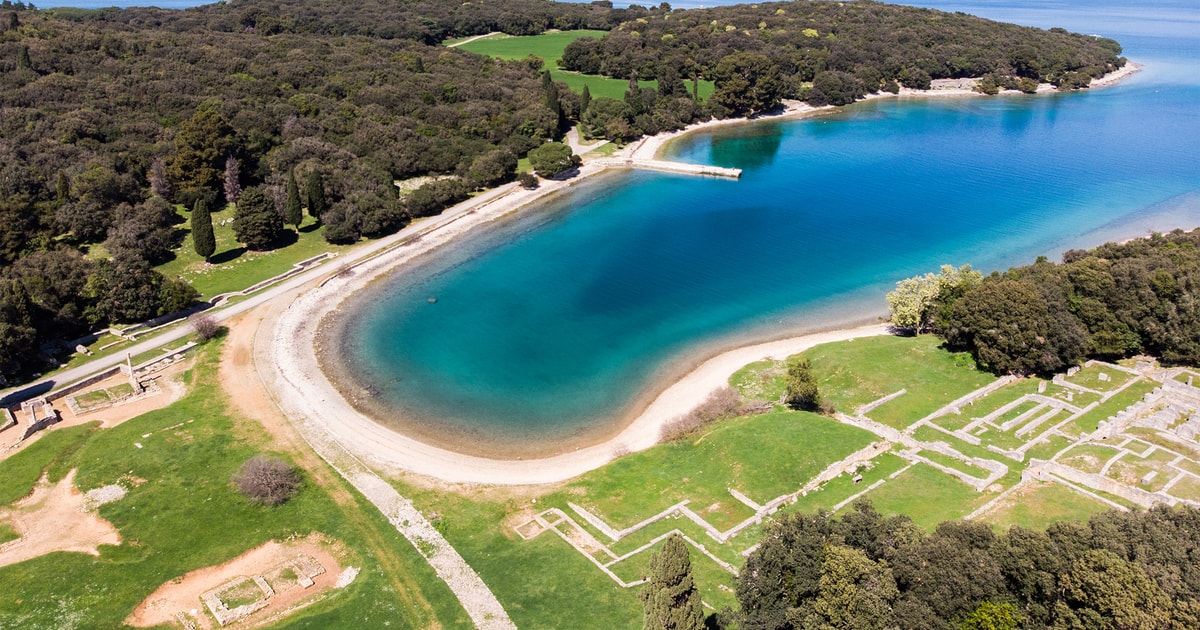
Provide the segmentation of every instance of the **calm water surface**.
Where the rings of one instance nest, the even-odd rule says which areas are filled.
[[[431,434],[472,434],[493,449],[530,452],[548,443],[600,437],[699,356],[736,342],[871,318],[886,311],[883,295],[896,280],[949,263],[996,269],[1115,238],[1200,223],[1200,10],[1185,2],[1125,3],[1097,2],[927,2],[926,6],[1116,37],[1146,70],[1119,86],[1088,93],[1046,96],[905,101],[885,100],[855,105],[838,114],[805,121],[756,123],[689,138],[671,148],[677,159],[745,168],[739,182],[635,172],[586,183],[546,207],[539,208],[378,284],[345,321],[342,361],[364,386],[378,392],[376,415]]]

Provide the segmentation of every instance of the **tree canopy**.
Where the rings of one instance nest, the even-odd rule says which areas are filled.
[[[905,279],[888,296],[895,325],[932,330],[943,336],[950,347],[971,352],[982,367],[998,373],[1052,373],[1090,357],[1114,359],[1146,351],[1170,363],[1200,364],[1200,230],[1176,231],[1121,243],[1109,243],[1090,250],[1069,250],[1058,265],[1041,258],[1033,264],[982,278],[968,268],[943,267],[941,273]]]
[[[989,525],[967,521],[947,521],[928,534],[903,516],[884,517],[864,500],[839,519],[826,514],[787,514],[765,526],[762,542],[748,558],[738,580],[737,595],[741,607],[739,629],[914,628],[934,630],[1040,628],[1193,628],[1200,618],[1200,544],[1193,533],[1200,524],[1200,510],[1182,506],[1097,514],[1088,523],[1059,522],[1042,531],[1015,526],[997,534]]]

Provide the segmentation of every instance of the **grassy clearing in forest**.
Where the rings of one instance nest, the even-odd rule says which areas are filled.
[[[570,72],[559,69],[557,62],[568,44],[582,37],[603,38],[608,32],[597,30],[576,30],[572,31],[555,31],[533,36],[513,36],[497,33],[457,45],[461,40],[449,40],[447,44],[478,54],[491,56],[509,60],[524,59],[532,55],[543,59],[543,70],[549,70],[553,80],[564,82],[574,92],[581,93],[584,85],[588,86],[589,92],[593,98],[602,96],[621,100],[629,86],[628,80]],[[713,91],[712,81],[699,81],[699,94],[705,100]],[[657,87],[657,81],[638,81],[640,88]],[[691,90],[691,82],[686,82],[687,88]]]
[[[182,232],[182,242],[173,252],[173,259],[154,268],[166,277],[181,277],[191,283],[201,295],[201,299],[209,299],[219,294],[243,290],[257,283],[288,271],[297,263],[325,252],[343,252],[350,247],[328,244],[323,237],[323,227],[313,218],[306,215],[297,234],[290,225],[285,227],[284,237],[277,248],[261,252],[249,252],[236,240],[232,225],[233,205],[211,213],[217,249],[207,263],[196,254],[191,239],[189,224],[191,212],[181,208],[177,211],[187,220],[177,228]]]

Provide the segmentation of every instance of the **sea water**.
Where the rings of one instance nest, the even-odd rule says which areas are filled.
[[[870,101],[809,120],[753,123],[691,136],[670,147],[674,159],[745,169],[740,181],[634,172],[584,182],[556,200],[470,238],[382,281],[345,314],[340,362],[374,397],[375,416],[427,435],[471,436],[487,450],[520,454],[596,438],[612,431],[671,378],[679,376],[704,355],[735,343],[872,319],[886,312],[884,294],[898,280],[949,263],[993,270],[1109,240],[1200,223],[1200,11],[1186,2],[1120,3],[1096,0],[1087,3],[927,2],[926,6],[1113,37],[1125,44],[1126,55],[1146,68],[1118,86],[1075,94]]]

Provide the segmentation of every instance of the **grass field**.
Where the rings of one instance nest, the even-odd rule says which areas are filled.
[[[1112,508],[1107,504],[1069,489],[1061,484],[1048,482],[1038,482],[1030,487],[1019,490],[1020,494],[1006,505],[990,511],[981,517],[983,521],[994,525],[1003,530],[1015,525],[1028,528],[1043,529],[1055,521],[1068,519],[1080,521],[1085,521],[1093,515]]]
[[[311,217],[305,217],[298,235],[288,227],[282,246],[265,252],[248,252],[235,238],[232,226],[233,207],[211,213],[217,250],[208,263],[195,253],[187,223],[179,225],[184,234],[181,246],[174,251],[174,259],[156,267],[157,271],[168,277],[181,277],[189,282],[201,293],[202,299],[207,299],[219,294],[241,290],[291,269],[294,264],[327,251],[345,251],[349,246],[331,245],[324,240],[322,227]],[[180,214],[190,221],[190,213],[181,209]]]
[[[810,360],[823,397],[839,411],[853,414],[857,408],[903,389],[908,392],[876,408],[870,414],[871,418],[897,428],[903,428],[956,399],[995,380],[992,375],[976,370],[969,355],[945,351],[936,337],[929,335],[915,338],[882,336],[817,346],[800,355]],[[778,400],[783,393],[785,369],[780,362],[759,362],[737,371],[730,382],[749,398]]]
[[[603,38],[607,32],[597,30],[552,31],[534,36],[513,36],[497,33],[465,43],[463,39],[447,41],[446,45],[460,48],[474,53],[508,59],[523,59],[531,55],[543,58],[543,69],[550,70],[553,79],[567,84],[574,92],[581,93],[585,84],[593,98],[602,96],[621,100],[628,86],[628,80],[563,71],[556,64],[568,44],[581,37]],[[699,86],[700,99],[706,99],[713,91],[712,81],[700,81]],[[640,87],[657,87],[657,81],[638,81]]]
[[[919,526],[930,530],[942,521],[961,517],[969,513],[974,507],[974,503],[981,498],[980,493],[953,477],[925,464],[916,464],[898,476],[866,494],[865,498],[873,502],[876,508],[884,515],[897,514],[907,515]]]
[[[0,627],[33,629],[75,627],[116,628],[143,598],[165,581],[195,569],[224,562],[268,540],[317,531],[346,543],[349,564],[363,569],[354,583],[276,627],[302,628],[357,627],[470,627],[469,620],[450,591],[416,552],[375,509],[335,476],[336,487],[321,485],[322,471],[308,470],[301,494],[280,508],[255,507],[237,493],[229,479],[245,460],[257,452],[270,451],[259,425],[231,416],[215,383],[217,345],[205,347],[199,365],[188,374],[191,390],[180,402],[102,431],[93,425],[53,430],[0,465],[0,503],[9,503],[28,493],[43,471],[54,481],[77,467],[76,485],[83,490],[120,482],[129,490],[125,499],[100,507],[99,514],[118,528],[123,544],[103,547],[98,558],[78,553],[55,553],[0,569]]]

